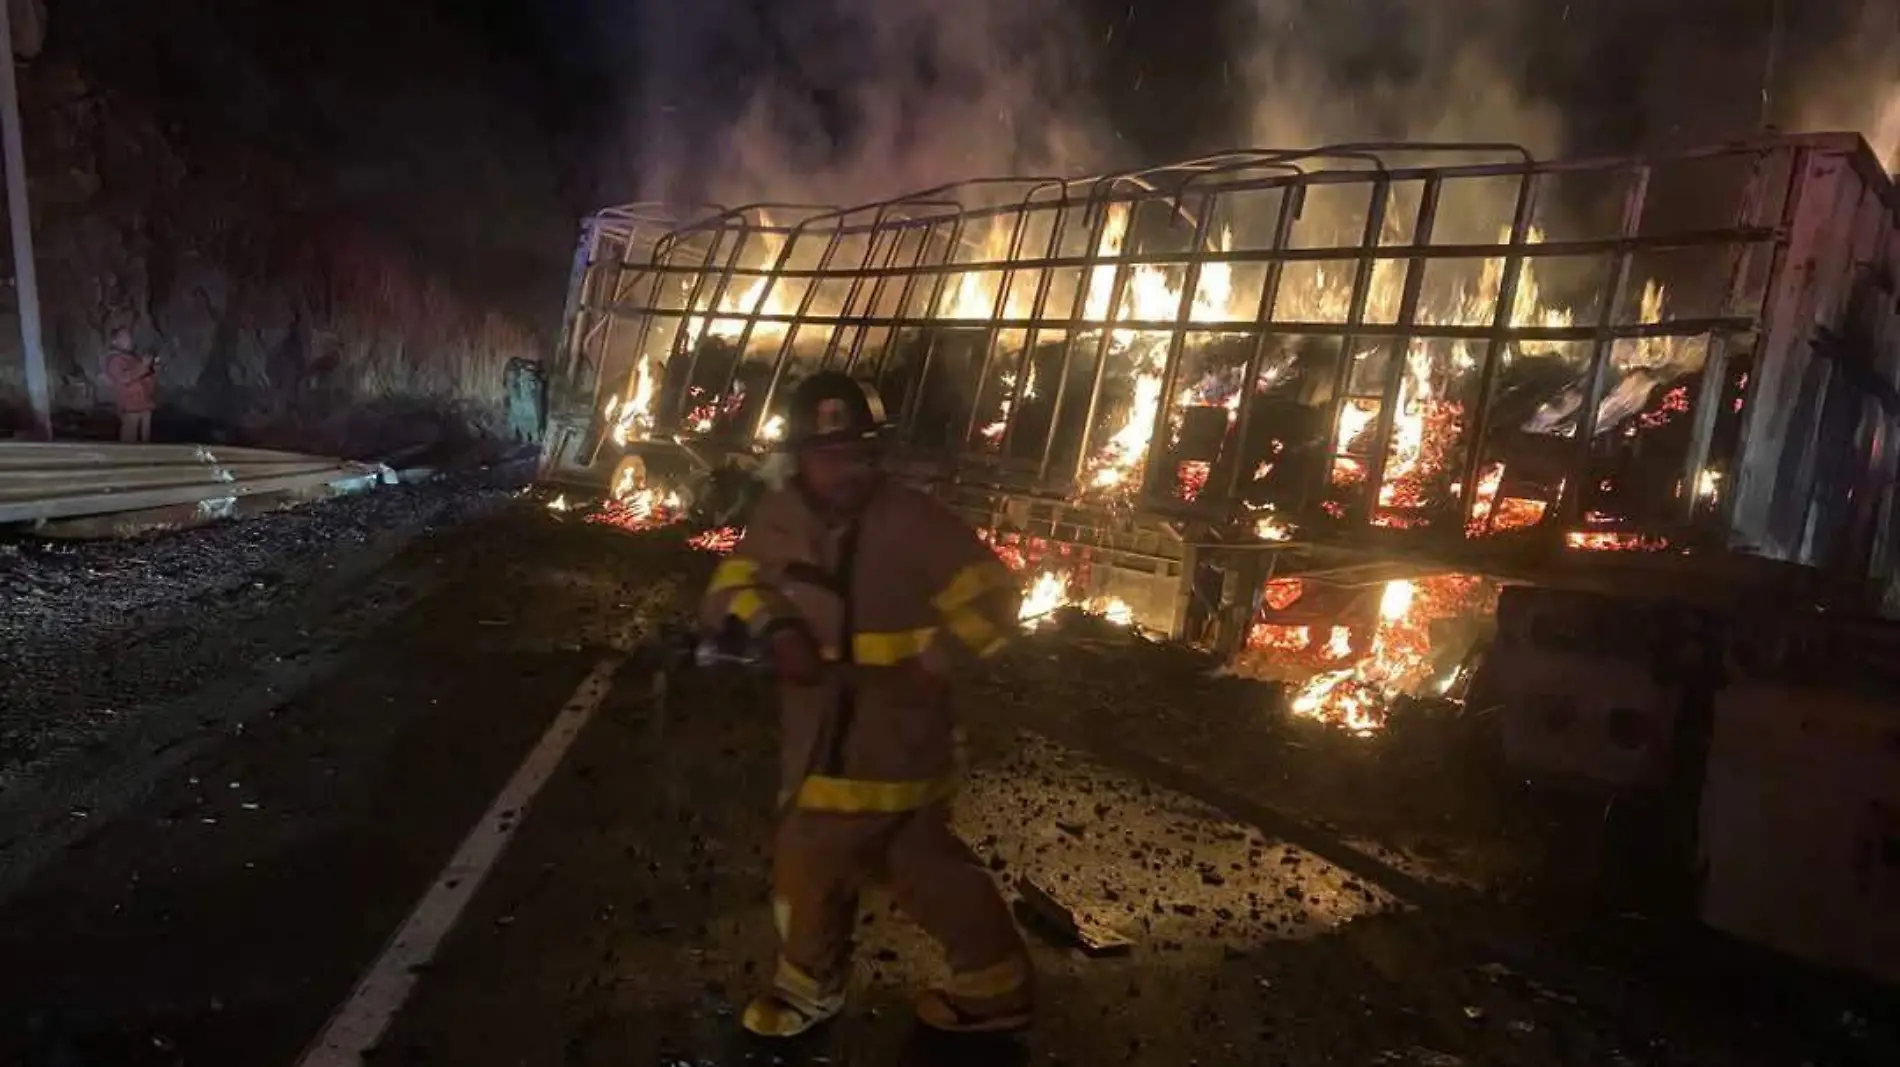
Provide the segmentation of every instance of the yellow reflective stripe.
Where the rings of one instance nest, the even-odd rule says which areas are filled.
[[[982,657],[986,658],[996,653],[1007,643],[1007,639],[998,626],[978,612],[967,609],[948,615],[949,628],[965,645]]]
[[[805,810],[857,813],[897,813],[915,810],[948,798],[956,792],[956,778],[951,776],[935,779],[911,781],[881,781],[848,779],[814,775],[805,779],[798,791],[797,806]]]
[[[808,1003],[817,1001],[829,995],[819,980],[788,960],[781,957],[778,963],[773,985],[778,991],[789,995],[798,1003]]]
[[[730,557],[720,563],[713,573],[708,594],[714,594],[755,584],[759,569],[758,564],[754,561],[742,558]]]
[[[733,596],[728,611],[748,624],[754,623],[756,619],[765,613],[766,607],[764,599],[756,592],[750,589],[744,589]]]
[[[934,626],[908,631],[880,632],[860,632],[854,636],[852,642],[853,656],[856,663],[866,666],[893,666],[921,655],[936,633]]]
[[[953,975],[947,985],[945,990],[955,997],[981,1000],[1002,997],[1018,992],[1027,984],[1031,970],[1027,961],[1019,957],[1013,957],[1003,962],[980,970]]]
[[[999,561],[987,560],[966,567],[959,571],[943,589],[933,597],[933,603],[939,611],[947,613],[968,603],[995,589],[1006,587],[1014,581],[1010,573]]]

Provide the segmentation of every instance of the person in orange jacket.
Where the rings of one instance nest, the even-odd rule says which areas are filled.
[[[1033,1007],[1032,970],[1021,935],[988,872],[948,825],[959,754],[951,705],[952,681],[998,651],[1016,630],[1021,593],[1013,577],[964,520],[928,495],[884,477],[879,465],[883,406],[871,386],[840,373],[820,373],[802,382],[791,399],[787,443],[795,458],[795,475],[760,500],[736,549],[716,570],[700,618],[708,630],[730,626],[735,616],[767,650],[777,676],[781,713],[782,819],[776,833],[773,910],[781,948],[772,988],[747,1006],[742,1024],[755,1035],[790,1038],[841,1012],[860,892],[875,883],[888,887],[898,905],[944,948],[952,973],[950,981],[917,1001],[920,1022],[943,1031],[996,1032],[1026,1027]]]
[[[106,366],[107,376],[115,387],[115,398],[121,425],[120,440],[127,443],[149,443],[151,439],[151,419],[156,406],[156,372],[159,364],[158,357],[138,354],[134,349],[131,330],[120,328],[113,333]]]

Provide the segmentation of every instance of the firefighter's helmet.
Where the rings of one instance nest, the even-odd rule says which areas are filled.
[[[877,441],[888,429],[883,402],[872,384],[841,372],[829,371],[815,374],[803,380],[794,390],[790,399],[786,444],[793,449]]]

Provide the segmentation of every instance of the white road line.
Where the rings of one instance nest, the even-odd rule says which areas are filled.
[[[594,667],[426,892],[379,957],[358,982],[349,998],[332,1014],[323,1032],[298,1060],[298,1067],[359,1067],[366,1052],[374,1048],[413,990],[421,967],[428,963],[522,822],[526,810],[611,689],[613,676],[623,660],[611,656]]]

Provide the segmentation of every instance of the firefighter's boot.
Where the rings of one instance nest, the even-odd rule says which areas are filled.
[[[948,987],[927,991],[917,1001],[916,1010],[919,1021],[932,1029],[953,1033],[988,1034],[1017,1032],[1028,1028],[1033,1020],[1033,997],[1029,965],[1026,959],[1014,959],[982,972],[954,977]]]
[[[772,991],[753,999],[744,1010],[742,1024],[749,1033],[765,1038],[790,1038],[799,1036],[836,1017],[844,1008],[845,998],[842,983],[820,983],[789,963],[781,961]]]
[[[775,849],[773,918],[781,949],[771,991],[749,1004],[741,1021],[747,1031],[764,1038],[797,1037],[839,1014],[844,1006],[844,988],[850,968],[852,931],[857,915],[857,888],[864,880],[864,866],[860,854],[875,850],[877,823],[794,809],[780,822]]]
[[[1026,948],[994,883],[970,849],[949,830],[947,807],[938,805],[911,815],[895,837],[889,856],[892,887],[900,907],[945,949],[953,975],[945,987],[924,994],[917,1002],[918,1021],[932,1028],[955,1033],[999,1033],[1025,1029],[1031,1022],[1034,996],[1032,968]]]

